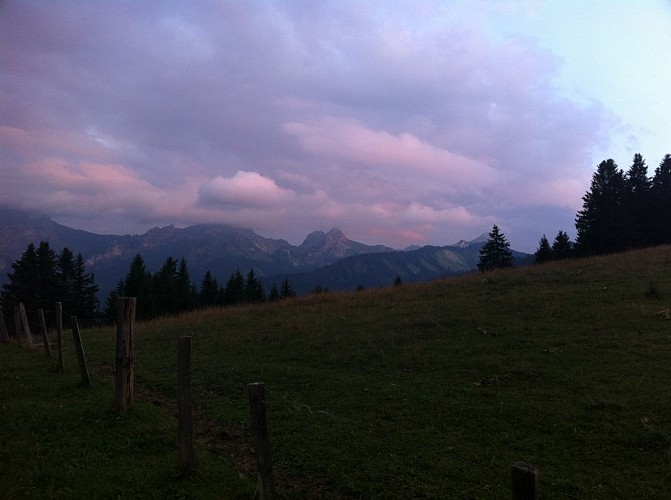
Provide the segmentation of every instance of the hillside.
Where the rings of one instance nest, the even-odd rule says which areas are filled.
[[[670,497],[671,400],[668,396],[671,322],[665,317],[671,305],[671,245],[617,255],[457,277],[429,283],[345,293],[329,293],[259,306],[208,310],[138,325],[136,340],[137,403],[130,415],[118,419],[111,410],[114,329],[89,330],[83,335],[95,386],[88,390],[76,388],[77,370],[69,341],[66,373],[58,376],[42,352],[21,352],[16,345],[0,345],[0,360],[6,368],[0,384],[6,425],[0,426],[0,482],[39,496],[145,496],[217,498],[250,497],[254,490],[246,383],[266,382],[268,421],[280,496],[318,498],[510,498],[510,466],[521,459],[539,467],[541,498],[632,498],[665,499]],[[193,379],[196,405],[198,473],[182,477],[177,466],[174,402],[177,336],[193,336]]]

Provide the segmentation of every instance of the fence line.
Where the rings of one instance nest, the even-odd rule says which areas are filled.
[[[259,499],[264,500],[273,500],[275,496],[271,449],[267,426],[267,413],[264,384],[256,381],[247,385],[250,406],[251,430],[256,459]],[[116,401],[117,407],[123,410],[130,409],[133,396],[134,368],[134,348],[133,335],[135,319],[136,297],[123,297],[118,300],[117,328]],[[191,371],[191,353],[192,337],[183,336],[178,339],[177,365],[178,377],[178,411],[179,423],[178,434],[180,463],[187,468],[193,468],[194,464]],[[539,500],[539,469],[521,461],[512,465],[510,475],[513,500]],[[32,336],[24,305],[20,303],[15,309],[15,320],[16,334],[19,344],[26,347],[33,347]],[[72,330],[82,378],[82,386],[92,386],[80,333],[77,317],[71,316]],[[62,331],[62,303],[56,302],[56,322],[57,328],[60,372],[64,371]],[[38,315],[44,338],[45,350],[51,357],[51,349],[47,332],[43,309],[37,309]],[[4,318],[0,313],[0,341],[5,342],[9,341]]]

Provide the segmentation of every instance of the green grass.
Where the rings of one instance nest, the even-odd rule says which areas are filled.
[[[509,498],[511,465],[522,459],[540,468],[542,498],[671,498],[671,322],[657,314],[671,306],[671,246],[618,255],[479,274],[432,283],[350,293],[330,293],[262,306],[207,310],[138,325],[136,339],[137,400],[131,412],[121,417],[111,410],[113,397],[114,329],[82,331],[94,388],[79,388],[75,352],[68,343],[66,374],[57,373],[42,352],[26,352],[13,345],[0,346],[0,389],[2,418],[0,428],[0,482],[7,497],[119,497],[252,498],[254,486],[246,383],[265,381],[270,435],[279,493],[282,497],[427,498]],[[198,426],[197,471],[183,476],[178,466],[174,397],[176,389],[176,339],[181,335],[193,336],[193,378]]]

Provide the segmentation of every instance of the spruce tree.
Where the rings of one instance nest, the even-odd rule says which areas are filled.
[[[648,168],[642,156],[637,153],[634,157],[633,162],[625,176],[625,191],[624,200],[625,210],[623,216],[624,225],[623,229],[626,248],[632,248],[648,246],[652,240],[652,224],[650,215],[653,209],[651,198],[652,181],[648,176]]]
[[[612,158],[600,163],[592,178],[590,189],[583,197],[583,207],[578,213],[576,219],[577,238],[575,246],[580,255],[593,255],[621,250],[624,246],[623,222],[624,216],[624,175]]]
[[[178,311],[187,311],[193,309],[196,304],[196,299],[197,293],[191,279],[186,260],[183,257],[180,261],[177,273],[177,280],[176,284],[177,288],[177,299],[178,303],[177,307]]]
[[[220,305],[220,288],[218,282],[212,275],[210,271],[207,271],[202,280],[199,293],[199,303],[201,307],[208,307],[218,305]]]
[[[252,304],[265,302],[265,294],[262,283],[256,278],[253,268],[248,273],[244,288],[244,302]]]
[[[552,250],[553,258],[559,260],[570,258],[572,255],[572,244],[569,237],[567,233],[561,230],[560,230],[556,236],[552,246]]]
[[[224,305],[235,305],[244,302],[245,284],[245,280],[239,268],[228,278],[228,280],[224,292]]]
[[[84,260],[81,253],[78,253],[74,261],[71,297],[73,304],[73,315],[83,319],[96,317],[98,314],[98,308],[99,302],[97,296],[99,290],[95,282],[95,275],[92,273],[87,273]]]
[[[162,267],[154,276],[154,284],[156,292],[157,308],[157,313],[163,315],[176,314],[178,307],[177,263],[175,259],[171,257],[167,257]]]
[[[480,257],[478,265],[478,269],[482,272],[499,268],[504,268],[513,267],[513,259],[509,244],[505,237],[500,231],[497,225],[494,225],[488,236],[488,240],[480,250]]]
[[[141,254],[137,254],[131,263],[129,271],[124,280],[124,295],[130,297],[136,297],[137,302],[136,313],[138,319],[151,319],[156,315],[157,307],[157,303],[153,278],[150,272],[148,272]]]
[[[548,241],[544,233],[539,242],[539,245],[535,253],[535,264],[540,264],[549,261],[553,259],[553,255],[552,250]]]
[[[666,154],[664,158],[656,169],[652,181],[651,195],[653,208],[650,217],[654,221],[652,226],[651,233],[653,237],[651,243],[654,244],[666,244],[671,243],[671,154]]]
[[[296,293],[293,288],[287,277],[286,276],[282,283],[279,292],[280,299],[284,299],[296,297]]]

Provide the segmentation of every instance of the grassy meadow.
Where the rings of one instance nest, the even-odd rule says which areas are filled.
[[[112,409],[114,385],[115,328],[83,329],[82,336],[94,387],[82,388],[71,333],[67,331],[65,374],[40,349],[30,353],[14,344],[0,346],[0,498],[254,498],[255,484],[246,383],[265,381],[269,428],[278,493],[281,498],[510,498],[510,466],[521,459],[539,468],[541,498],[671,498],[671,321],[658,313],[671,308],[671,246],[610,256],[476,274],[436,282],[346,293],[329,293],[259,306],[206,310],[136,325],[136,401],[130,413],[120,415]],[[179,335],[193,336],[193,377],[196,429],[196,470],[187,473],[178,467],[176,404],[176,344]]]

